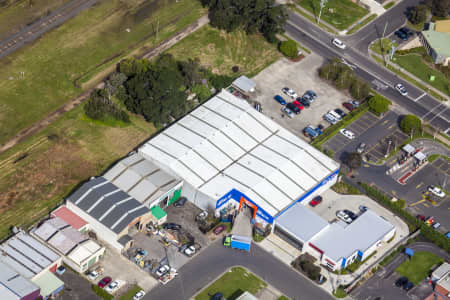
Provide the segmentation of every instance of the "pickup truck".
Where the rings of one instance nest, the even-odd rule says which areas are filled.
[[[250,237],[236,235],[226,236],[224,242],[224,246],[234,248],[232,249],[237,249],[241,250],[250,251],[252,238]]]
[[[135,263],[138,263],[146,257],[148,253],[146,250],[139,249],[136,253],[136,256],[135,254],[134,259]]]

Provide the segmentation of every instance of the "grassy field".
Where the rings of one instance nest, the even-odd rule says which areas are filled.
[[[217,74],[233,75],[232,66],[239,66],[239,73],[244,73],[248,75],[256,74],[282,56],[277,49],[276,45],[268,43],[261,35],[247,35],[242,31],[237,31],[230,33],[216,29],[207,25],[175,45],[167,51],[172,54],[178,59],[184,60],[188,58],[199,58],[202,65],[208,68]]]
[[[0,155],[0,212],[2,216],[0,220],[0,238],[5,237],[13,225],[29,226],[44,216],[62,201],[65,196],[83,181],[100,174],[114,162],[129,152],[137,145],[148,138],[156,130],[151,124],[136,116],[131,116],[132,123],[125,127],[115,127],[105,126],[90,120],[84,115],[83,108],[79,106],[65,115],[47,128],[40,134]]]
[[[450,80],[442,73],[426,64],[421,56],[416,54],[409,54],[407,55],[394,55],[394,62],[404,69],[445,94],[450,96]],[[430,81],[430,75],[436,76],[434,81]]]
[[[322,11],[321,19],[338,29],[343,30],[347,28],[352,24],[370,12],[366,9],[354,3],[349,0],[328,0],[328,1]],[[297,0],[298,4],[318,17],[320,9],[320,0]]]
[[[421,251],[416,251],[411,260],[408,260],[402,263],[396,270],[399,274],[408,278],[412,282],[416,285],[424,279],[426,278],[431,268],[432,267],[437,264],[443,262],[443,259],[433,253]]]
[[[0,61],[0,131],[0,145],[20,131],[35,122],[81,93],[82,89],[73,84],[81,78],[85,78],[86,74],[93,75],[93,71],[99,72],[117,58],[137,48],[148,49],[198,19],[205,11],[197,0],[185,0],[181,1],[169,0],[154,1],[136,0],[125,1],[111,0],[103,1],[45,35],[38,42],[23,48],[18,52]],[[24,72],[24,79],[18,76],[19,72]],[[156,40],[156,28],[158,28],[158,40]]]
[[[337,32],[335,30],[328,26],[323,23],[322,21],[318,24],[317,25],[317,20],[309,14],[299,9],[296,5],[292,4],[287,4],[287,6],[291,9],[292,9],[313,23],[332,34],[337,34]]]
[[[9,5],[5,7],[0,7],[0,39],[3,39],[16,32],[26,25],[38,19],[50,11],[70,1],[71,0],[37,0],[39,1],[31,0],[17,0],[13,1],[9,1]]]
[[[396,47],[399,45],[388,38],[385,38],[381,40],[381,44],[379,39],[373,42],[370,47],[371,50],[381,55],[385,55],[390,53],[391,49],[392,46]]]
[[[218,292],[222,293],[227,300],[231,300],[235,299],[239,296],[245,291],[248,291],[253,294],[256,294],[258,291],[267,286],[267,284],[257,277],[243,268],[239,267],[234,267],[213,283],[206,288],[194,298],[197,300],[209,300],[212,295]]]

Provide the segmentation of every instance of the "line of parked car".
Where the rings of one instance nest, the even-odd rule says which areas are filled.
[[[345,209],[343,210],[338,210],[336,213],[337,218],[348,224],[352,223],[352,222],[358,218],[358,215],[350,210]],[[368,210],[369,209],[365,206],[361,205],[359,208],[361,214]]]
[[[407,291],[411,290],[414,286],[414,284],[406,277],[401,277],[396,280],[395,284],[397,287],[401,287],[406,291]]]
[[[331,110],[326,113],[323,117],[323,119],[333,125],[337,123],[343,119],[346,115],[346,113],[342,110],[338,108],[337,109]],[[343,106],[349,110],[350,111],[351,111],[360,106],[360,102],[353,100],[351,100],[348,102],[343,103]]]
[[[283,106],[281,110],[290,118],[293,118],[296,114],[300,114],[302,110],[308,107],[317,99],[317,95],[314,91],[310,90],[306,91],[300,98],[295,91],[287,87],[282,88],[283,93],[293,100],[292,102],[287,102],[282,96],[278,95],[275,96],[274,99]]]

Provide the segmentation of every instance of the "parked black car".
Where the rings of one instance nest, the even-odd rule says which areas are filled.
[[[357,215],[351,211],[346,209],[344,209],[343,212],[347,214],[352,220],[355,220],[357,217]]]
[[[338,109],[333,110],[342,118],[343,118],[347,115],[342,110],[338,108]]]
[[[164,225],[163,223],[163,228],[167,230],[167,229],[174,230],[179,230],[181,229],[181,225],[174,223],[165,223]]]
[[[296,100],[300,102],[304,107],[310,107],[310,105],[309,101],[305,99],[302,97],[298,97]]]
[[[401,277],[397,279],[395,283],[396,286],[398,287],[402,287],[408,282],[408,278],[406,277]]]
[[[400,39],[404,41],[408,40],[408,35],[403,32],[399,30],[398,29],[395,33],[395,35],[399,37]]]
[[[296,114],[298,114],[302,111],[299,108],[292,103],[291,102],[287,104],[286,107],[288,108]]]
[[[404,284],[403,287],[404,290],[407,291],[411,290],[414,286],[414,284],[412,282],[408,281],[406,281],[408,282]]]
[[[187,198],[186,197],[182,197],[178,199],[173,205],[176,207],[183,207],[187,200]]]
[[[398,30],[409,37],[413,36],[414,35],[413,30],[412,32],[409,28],[405,27],[403,27],[400,29]]]

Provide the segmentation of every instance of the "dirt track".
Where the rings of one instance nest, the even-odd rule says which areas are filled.
[[[56,120],[67,111],[69,111],[87,99],[93,89],[89,89],[60,108],[51,113],[45,118],[22,130],[11,139],[4,144],[0,146],[0,154],[16,145],[27,138],[41,131]],[[203,16],[180,32],[179,32],[171,38],[163,42],[150,50],[141,57],[150,59],[160,54],[193,32],[194,32],[209,22],[208,16]],[[104,84],[103,81],[94,88],[102,88]]]

